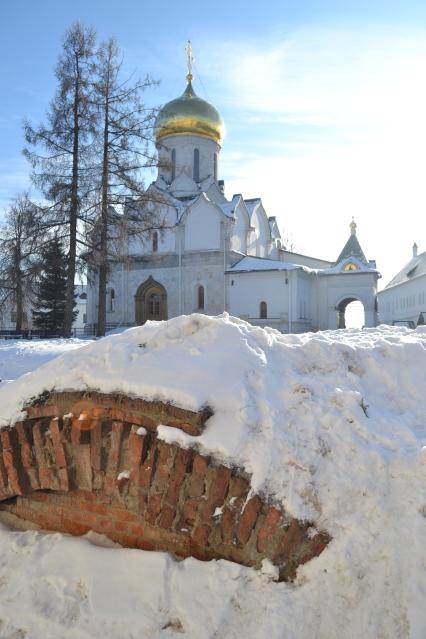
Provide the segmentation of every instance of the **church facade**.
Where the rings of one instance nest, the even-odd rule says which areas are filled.
[[[345,308],[351,301],[358,300],[364,305],[366,327],[377,324],[377,282],[379,275],[374,262],[366,259],[356,235],[356,225],[352,220],[349,239],[336,261],[330,262],[287,251],[283,245],[276,219],[268,216],[260,199],[245,199],[239,193],[229,200],[225,197],[223,181],[219,179],[220,152],[224,134],[224,124],[217,110],[194,93],[190,68],[184,95],[164,105],[157,118],[155,132],[159,162],[158,175],[147,191],[156,207],[161,209],[162,228],[153,230],[141,237],[136,234],[125,237],[122,257],[110,261],[107,294],[107,327],[140,325],[149,320],[160,320],[197,312],[215,315],[225,311],[261,326],[272,326],[283,332],[299,332],[344,327]],[[87,323],[90,327],[96,324],[97,284],[95,275],[88,287]]]

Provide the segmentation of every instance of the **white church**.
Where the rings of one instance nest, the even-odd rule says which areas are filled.
[[[228,200],[224,194],[224,181],[219,179],[220,156],[224,133],[224,123],[216,108],[196,95],[192,85],[191,60],[189,55],[187,85],[183,94],[165,105],[159,112],[154,129],[159,162],[157,179],[149,186],[149,192],[159,200],[166,229],[151,231],[148,242],[136,236],[127,237],[121,259],[111,260],[108,279],[107,302],[107,327],[140,325],[149,320],[161,320],[195,312],[217,315],[225,311],[257,325],[274,327],[282,332],[300,332],[345,327],[345,308],[351,301],[359,300],[364,308],[366,326],[377,325],[377,283],[379,276],[375,262],[367,260],[357,238],[355,221],[351,222],[349,239],[336,260],[330,262],[288,251],[283,245],[275,217],[268,217],[260,198],[246,199],[239,193]],[[96,276],[88,288],[87,323],[91,328],[96,324],[97,310]]]

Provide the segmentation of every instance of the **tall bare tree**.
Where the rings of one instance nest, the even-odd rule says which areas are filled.
[[[98,162],[97,166],[99,191],[98,210],[93,237],[96,237],[96,269],[98,276],[98,302],[97,335],[104,336],[106,326],[106,300],[108,269],[108,261],[112,244],[119,242],[120,228],[124,220],[127,224],[127,232],[146,232],[149,227],[160,228],[163,224],[157,207],[147,207],[147,202],[154,198],[146,193],[142,177],[144,169],[154,166],[156,160],[150,150],[155,111],[144,106],[141,101],[141,92],[155,83],[148,77],[143,81],[133,81],[122,78],[122,63],[120,51],[114,39],[110,39],[100,45],[97,53],[96,78],[93,89],[93,102],[98,114]],[[127,202],[127,214],[119,216],[116,211],[123,211]]]
[[[57,93],[52,101],[44,123],[34,128],[28,120],[25,124],[25,135],[28,146],[23,152],[33,166],[33,182],[42,192],[49,203],[45,208],[45,226],[60,227],[68,248],[66,305],[64,319],[64,333],[67,337],[71,335],[73,316],[77,251],[78,221],[85,216],[86,204],[91,192],[92,178],[90,168],[92,164],[91,155],[93,139],[94,121],[93,103],[90,99],[94,61],[95,34],[93,30],[75,22],[66,33],[63,42],[63,49],[56,68],[56,75],[58,83]]]
[[[24,318],[25,308],[30,306],[34,290],[35,281],[40,269],[40,247],[42,241],[40,210],[25,194],[15,200],[6,213],[4,224],[0,228],[0,311],[13,311],[15,315],[15,330],[19,333],[24,327]]]

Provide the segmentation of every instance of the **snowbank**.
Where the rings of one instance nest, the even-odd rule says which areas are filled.
[[[193,411],[208,403],[215,412],[201,438],[185,438],[181,445],[196,445],[227,463],[237,463],[251,473],[254,490],[274,495],[295,518],[313,520],[334,538],[322,555],[299,570],[295,585],[269,583],[266,576],[252,576],[250,571],[224,563],[197,568],[207,581],[213,579],[212,589],[191,578],[185,594],[175,595],[180,615],[187,615],[189,637],[238,637],[238,624],[244,624],[245,637],[280,637],[300,639],[344,637],[426,637],[425,601],[426,575],[426,330],[391,327],[284,336],[270,329],[257,328],[225,315],[217,318],[195,315],[128,330],[68,353],[0,390],[0,418],[3,424],[16,420],[23,402],[45,390],[92,389],[123,392],[149,399],[170,400]],[[215,588],[218,608],[214,614],[230,623],[198,630],[191,613],[194,597],[198,604],[194,613],[204,609]],[[220,591],[228,579],[236,580],[235,592],[224,602]],[[175,565],[178,575],[196,565],[193,561]],[[140,572],[141,602],[145,601],[145,585]],[[117,628],[116,634],[109,631],[107,636],[132,636]],[[181,437],[163,428],[162,437]],[[163,635],[181,633],[169,626]],[[163,591],[169,595],[175,588],[169,584]]]

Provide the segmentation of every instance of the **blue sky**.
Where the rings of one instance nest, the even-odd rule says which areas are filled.
[[[240,191],[247,197],[262,196],[269,215],[276,215],[285,235],[290,235],[298,251],[334,260],[347,238],[352,214],[358,223],[358,234],[368,258],[376,258],[384,285],[410,257],[412,242],[417,241],[420,251],[426,250],[426,151],[426,2],[324,1],[263,2],[238,1],[195,2],[165,1],[158,5],[139,0],[54,2],[50,0],[16,0],[12,3],[0,2],[0,208],[28,184],[28,167],[21,154],[23,143],[21,122],[25,116],[35,121],[41,120],[55,89],[54,69],[64,31],[75,19],[95,27],[101,40],[113,34],[123,48],[127,70],[143,77],[148,72],[162,83],[145,96],[149,104],[158,105],[181,94],[185,83],[185,41],[191,37],[195,56],[195,88],[199,95],[212,101],[224,117],[228,129],[221,156],[220,177],[225,179],[227,196]]]

